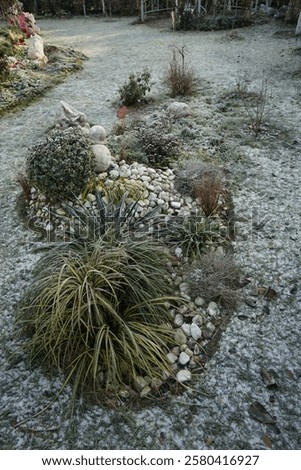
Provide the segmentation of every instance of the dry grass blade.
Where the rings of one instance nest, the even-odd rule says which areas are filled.
[[[195,183],[195,196],[204,213],[208,217],[214,213],[218,206],[219,200],[222,190],[222,182],[220,176],[215,173],[209,172],[204,174],[204,175],[200,180]]]
[[[240,270],[231,255],[221,255],[214,253],[208,253],[201,258],[196,268],[190,273],[189,280],[189,287],[191,296],[194,298],[198,296],[202,297],[207,302],[213,301],[223,306],[225,309],[232,310],[236,309],[239,303],[240,298],[238,290],[240,283]]]
[[[179,96],[186,96],[193,95],[196,91],[196,79],[193,70],[188,66],[186,56],[186,49],[185,45],[180,48],[176,46],[173,46],[172,55],[166,75],[164,81],[168,86],[170,90],[170,94],[172,97]]]

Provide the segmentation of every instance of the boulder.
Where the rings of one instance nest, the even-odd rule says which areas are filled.
[[[91,147],[95,157],[95,161],[94,170],[97,174],[100,173],[107,171],[111,164],[112,159],[110,150],[104,145],[102,144],[95,144]]]
[[[101,142],[105,140],[106,136],[106,131],[103,127],[99,125],[95,125],[90,128],[90,136],[94,142]]]
[[[173,102],[167,107],[166,112],[167,115],[172,118],[180,118],[187,117],[191,115],[191,109],[188,104],[181,102]]]

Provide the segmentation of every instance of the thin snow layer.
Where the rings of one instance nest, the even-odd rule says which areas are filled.
[[[90,57],[83,71],[47,93],[41,100],[22,110],[2,118],[0,125],[1,244],[0,389],[0,449],[266,449],[272,445],[274,449],[301,449],[301,417],[300,308],[301,304],[300,267],[301,170],[300,154],[300,91],[291,76],[296,62],[290,51],[297,45],[293,39],[278,39],[272,35],[278,26],[272,23],[242,30],[243,41],[225,40],[225,32],[205,33],[175,33],[141,25],[131,26],[128,19],[119,19],[110,22],[98,19],[60,20],[40,20],[45,41],[58,45],[67,45],[80,50]],[[14,334],[16,303],[30,282],[30,271],[38,255],[31,252],[37,237],[23,226],[14,208],[19,190],[15,182],[17,172],[24,168],[27,148],[52,125],[59,101],[63,99],[87,115],[90,120],[110,130],[115,121],[116,108],[111,104],[118,95],[117,91],[130,72],[140,70],[147,65],[152,71],[159,91],[163,89],[160,83],[173,44],[186,45],[192,56],[192,65],[216,94],[233,86],[239,73],[249,68],[259,77],[263,72],[267,74],[273,94],[271,99],[273,115],[295,131],[297,138],[272,147],[242,148],[249,161],[248,168],[235,180],[236,168],[234,163],[229,169],[233,177],[234,200],[239,220],[236,225],[235,255],[253,286],[272,286],[278,294],[274,300],[256,299],[253,307],[243,303],[232,319],[222,337],[218,351],[208,363],[205,372],[195,378],[185,393],[144,409],[110,409],[78,402],[72,418],[68,415],[71,392],[69,386],[57,397],[64,378],[48,376],[37,366],[30,368],[27,358]],[[276,420],[275,425],[253,420],[247,409],[257,400]],[[278,385],[276,390],[269,390],[261,378],[261,368],[272,369]],[[201,95],[191,101],[196,116],[203,109],[205,97]]]

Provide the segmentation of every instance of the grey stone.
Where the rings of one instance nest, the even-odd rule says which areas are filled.
[[[185,352],[181,352],[180,356],[179,357],[179,363],[182,365],[186,365],[190,360],[190,356]]]
[[[186,117],[191,115],[191,108],[186,103],[180,102],[173,102],[168,106],[166,110],[166,114],[174,118],[179,118]]]
[[[187,343],[187,338],[185,334],[181,328],[180,328],[175,331],[174,338],[176,343],[182,345]]]
[[[95,144],[91,147],[95,157],[95,161],[94,170],[97,173],[101,173],[106,171],[110,166],[112,159],[110,150],[104,145],[102,144]]]
[[[192,323],[191,326],[191,335],[193,339],[197,341],[197,340],[201,338],[202,334],[202,333],[201,329],[196,325],[198,324]]]
[[[173,364],[178,360],[178,356],[174,354],[171,352],[170,351],[167,355],[167,358],[170,363]]]
[[[183,323],[181,327],[186,336],[189,336],[187,337],[191,336],[191,325],[187,323]]]
[[[210,302],[207,308],[207,312],[209,316],[216,317],[218,316],[220,312],[219,309],[218,305],[214,302]]]
[[[190,381],[191,379],[191,372],[185,369],[183,369],[178,372],[176,376],[177,381],[182,383],[183,382]]]
[[[106,137],[106,131],[103,127],[99,125],[95,125],[90,128],[90,137],[91,137],[93,141],[98,142],[104,141]]]

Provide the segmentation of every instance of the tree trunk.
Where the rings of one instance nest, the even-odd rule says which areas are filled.
[[[285,19],[288,23],[296,24],[298,20],[299,15],[301,10],[301,0],[290,0],[289,2],[288,9],[286,14]]]

